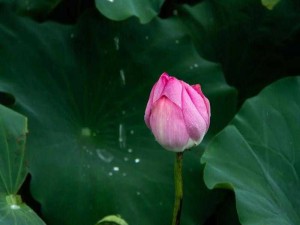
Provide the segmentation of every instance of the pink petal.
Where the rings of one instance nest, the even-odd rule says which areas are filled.
[[[155,88],[152,88],[149,98],[149,99],[147,103],[146,109],[145,111],[144,120],[148,128],[150,128],[150,119],[151,109],[153,101],[153,94],[154,90],[153,89]]]
[[[167,97],[174,103],[181,108],[181,104],[182,88],[182,84],[180,81],[173,77],[171,77],[168,81],[162,93],[162,95],[166,96]]]
[[[163,73],[160,77],[159,79],[154,85],[150,93],[150,95],[147,104],[144,117],[144,120],[148,128],[150,128],[150,117],[152,104],[161,96],[162,91],[163,91],[166,84],[169,79],[169,77],[167,73]]]
[[[167,83],[170,78],[167,73],[163,73],[160,77],[158,81],[156,83],[153,88],[153,103],[159,99],[162,95],[162,93]]]
[[[202,115],[199,113],[186,89],[183,89],[182,102],[182,107],[183,117],[185,122],[186,128],[190,137],[195,141],[196,145],[200,143],[202,140],[208,129],[207,123],[206,122]]]
[[[191,100],[198,111],[203,118],[206,123],[208,129],[210,122],[210,105],[208,99],[204,96],[202,92],[199,84],[191,86],[185,83],[184,87],[185,87],[186,90],[188,95],[189,95]]]
[[[208,113],[209,117],[211,116],[210,103],[208,99],[206,98],[201,89],[201,86],[198,84],[194,85],[191,86],[195,89],[193,90],[195,90],[201,95],[204,100]]]
[[[181,110],[177,105],[172,102],[166,97],[163,96],[154,104],[150,118],[150,124],[152,132],[159,143],[165,148],[172,151],[178,152],[183,151],[185,146],[188,144],[189,138],[186,128]]]

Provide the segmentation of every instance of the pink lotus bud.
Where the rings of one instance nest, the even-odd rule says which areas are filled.
[[[157,82],[152,88],[146,109],[144,119],[147,126],[152,132],[159,143],[166,149],[176,152],[181,152],[195,145],[200,144],[210,125],[210,105],[209,101],[202,92],[199,84],[193,85],[191,86],[183,81],[177,79],[168,75],[167,73],[163,73]]]

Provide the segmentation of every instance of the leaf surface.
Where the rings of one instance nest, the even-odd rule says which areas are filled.
[[[25,114],[29,119],[30,136],[28,142],[30,168],[33,195],[42,205],[43,212],[49,224],[94,224],[106,215],[119,214],[130,224],[140,224],[142,219],[144,225],[170,223],[174,195],[173,180],[173,163],[175,155],[162,149],[155,141],[143,120],[145,107],[152,86],[163,71],[191,83],[201,83],[204,92],[209,98],[213,108],[212,125],[206,140],[223,127],[232,116],[235,109],[236,91],[226,84],[219,66],[200,57],[189,39],[175,20],[162,20],[156,19],[146,25],[142,25],[135,19],[117,23],[103,18],[95,11],[88,11],[76,26],[64,26],[53,23],[38,23],[1,12],[0,43],[2,50],[0,54],[0,90],[12,94],[16,100],[15,109]],[[185,154],[184,167],[185,202],[183,208],[183,224],[202,223],[209,216],[223,196],[221,192],[209,192],[202,181],[202,167],[199,162],[202,146]],[[226,109],[217,108],[218,105],[226,105]]]
[[[300,196],[299,192],[300,184],[299,176],[300,172],[300,143],[299,139],[300,131],[300,77],[283,79],[265,88],[258,96],[247,101],[229,126],[224,129],[211,143],[203,156],[202,161],[206,163],[205,170],[205,182],[209,188],[220,187],[224,187],[231,188],[235,192],[237,204],[237,208],[241,223],[249,225],[260,224],[287,225],[295,225],[300,223]]]

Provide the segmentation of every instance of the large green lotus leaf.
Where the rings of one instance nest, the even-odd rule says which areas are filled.
[[[178,8],[178,17],[185,26],[187,31],[193,39],[198,50],[205,58],[221,63],[227,82],[235,86],[239,91],[240,103],[250,96],[257,95],[262,88],[287,74],[292,75],[296,75],[300,73],[299,60],[299,32],[300,26],[299,1],[287,0],[278,2],[272,10],[265,8],[259,0],[206,0],[194,6],[184,6]]]
[[[16,204],[9,204],[7,200],[7,197],[1,194],[0,195],[0,224],[11,225],[45,225],[45,224],[37,215],[37,214],[24,203]]]
[[[247,101],[229,126],[224,129],[211,143],[202,157],[202,161],[206,163],[204,174],[205,182],[209,188],[220,187],[229,187],[234,190],[236,197],[238,213],[242,224],[252,225],[256,224],[291,225],[300,224],[300,196],[299,192],[300,186],[299,176],[300,172],[300,143],[299,139],[300,133],[300,77],[295,78],[287,78],[279,81],[265,88],[258,96]]]
[[[25,145],[27,129],[27,118],[20,114],[0,104],[0,193],[15,194],[17,193],[25,178],[27,174],[27,169],[25,166]]]
[[[16,6],[17,11],[22,14],[33,16],[44,16],[48,14],[50,12],[58,5],[61,0],[25,0],[27,1],[21,0],[15,0],[14,3]]]
[[[94,224],[106,215],[119,214],[130,224],[141,224],[146,225],[170,223],[174,196],[173,168],[174,154],[162,149],[155,141],[143,120],[144,112],[151,87],[163,71],[192,83],[201,83],[204,92],[212,103],[212,128],[208,137],[215,133],[230,120],[235,108],[236,91],[226,84],[219,66],[200,57],[188,37],[182,34],[180,26],[173,20],[162,20],[156,19],[146,25],[142,25],[135,19],[117,23],[103,18],[95,11],[88,11],[75,27],[48,23],[39,24],[23,18],[16,18],[5,11],[1,11],[0,16],[1,25],[0,30],[0,90],[13,94],[16,100],[15,109],[28,116],[30,133],[28,141],[30,172],[32,176],[32,191],[34,196],[42,205],[42,210],[48,224],[83,225]],[[199,147],[185,154],[184,161],[184,186],[185,196],[183,210],[183,224],[201,224],[212,212],[218,202],[222,199],[223,193],[207,190],[202,180],[202,167],[199,161],[203,149]],[[218,110],[218,105],[227,107]]]
[[[162,0],[95,0],[98,10],[109,19],[116,20],[118,21],[126,19],[132,16],[138,17],[141,23],[146,23],[152,20],[159,12],[162,5],[164,1]]]
[[[24,225],[28,224],[37,225],[43,225],[44,223],[26,204],[21,202],[20,198],[15,196],[24,181],[28,172],[25,163],[25,145],[27,129],[27,118],[0,104],[0,224],[15,225]],[[14,200],[16,199],[20,199],[19,201]]]
[[[55,8],[60,1],[61,0],[0,0],[0,3],[5,3],[13,7],[15,11],[19,13],[20,14],[29,16],[34,17],[38,16],[39,17],[44,17]]]

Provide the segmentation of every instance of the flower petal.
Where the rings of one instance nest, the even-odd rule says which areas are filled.
[[[196,145],[200,143],[206,133],[208,128],[207,123],[203,117],[199,112],[193,102],[187,90],[184,87],[183,91],[182,100],[182,108],[183,116],[188,134],[189,134],[190,138],[194,140]],[[205,113],[207,113],[206,108],[205,109]]]
[[[153,100],[152,104],[153,103],[159,99],[162,95],[162,93],[167,83],[170,78],[167,73],[163,73],[160,77],[158,81],[156,83],[153,88]]]
[[[150,119],[150,124],[152,132],[159,143],[165,148],[172,151],[178,152],[183,151],[185,146],[188,144],[189,138],[184,121],[181,109],[177,105],[172,102],[166,97],[162,96],[158,101],[154,103],[151,114]]]
[[[150,128],[150,119],[151,109],[153,101],[153,96],[154,88],[152,88],[147,104],[144,117],[144,120],[148,128]]]
[[[211,116],[210,103],[208,99],[206,98],[201,89],[201,86],[198,84],[194,85],[192,85],[193,89],[197,91],[201,96],[204,100],[204,102],[206,106],[209,117]]]
[[[199,84],[191,86],[185,83],[184,82],[184,87],[190,97],[191,100],[198,111],[203,118],[208,128],[210,124],[210,105],[208,100],[203,94],[201,90],[201,88]]]
[[[163,73],[153,87],[150,93],[150,95],[147,104],[144,117],[144,120],[148,128],[150,128],[150,117],[152,105],[161,95],[164,89],[166,84],[169,79],[169,77],[167,73]]]
[[[171,77],[168,81],[162,93],[162,95],[166,96],[167,97],[174,103],[181,108],[181,104],[182,88],[182,84],[180,81],[173,77]]]

